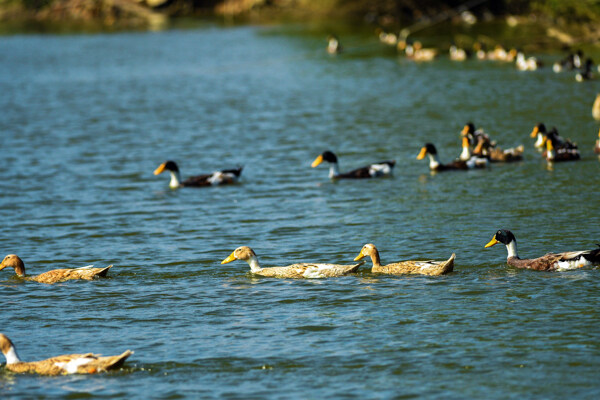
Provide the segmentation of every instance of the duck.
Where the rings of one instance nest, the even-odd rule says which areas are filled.
[[[474,124],[471,122],[467,122],[463,128],[461,132],[461,137],[467,137],[471,146],[476,146],[479,141],[479,137],[483,137],[489,140],[490,139],[488,134],[484,132],[482,128],[476,129]]]
[[[422,160],[428,154],[430,161],[429,166],[431,171],[463,170],[478,168],[485,168],[488,164],[488,160],[485,158],[474,156],[467,160],[456,160],[448,164],[442,164],[439,160],[436,147],[431,143],[426,143],[422,148],[416,160]]]
[[[531,56],[526,58],[523,52],[519,51],[516,56],[515,63],[517,69],[521,71],[534,71],[541,67],[543,63],[536,58]]]
[[[587,58],[585,63],[584,65],[576,75],[575,78],[577,82],[581,82],[594,79],[594,75],[592,71],[593,67],[593,63],[592,59],[588,58]]]
[[[531,138],[536,138],[536,143],[535,141],[534,145],[537,150],[542,151],[545,145],[546,141],[546,136],[547,132],[545,124],[540,122],[540,123],[536,124],[533,129],[530,135]]]
[[[464,61],[468,59],[470,55],[470,53],[466,50],[462,48],[460,48],[454,44],[452,44],[449,49],[449,56],[450,60],[455,61]]]
[[[330,54],[338,54],[342,52],[342,47],[340,42],[336,35],[329,35],[328,37],[328,41],[327,52]]]
[[[558,142],[556,136],[549,134],[546,143],[547,148],[545,156],[547,161],[552,162],[572,161],[580,159],[580,154],[578,149],[576,145],[572,144],[570,141],[568,142],[571,146]]]
[[[386,32],[382,29],[377,27],[376,31],[376,35],[377,34],[380,41],[381,42],[387,45],[392,46],[396,46],[398,41],[398,35],[394,33],[390,32]]]
[[[598,93],[593,104],[592,109],[592,115],[595,120],[600,120],[600,93]]]
[[[322,263],[299,263],[286,266],[261,268],[255,253],[249,246],[242,246],[237,248],[225,259],[220,264],[226,264],[236,260],[242,260],[247,262],[253,274],[266,277],[281,278],[318,278],[337,277],[356,272],[364,262],[350,265],[342,265]]]
[[[543,256],[532,259],[520,259],[517,252],[517,243],[514,234],[509,230],[501,229],[496,232],[493,237],[485,246],[486,249],[498,243],[504,244],[508,250],[507,264],[514,267],[542,271],[560,271],[569,270],[591,265],[598,265],[600,262],[600,244],[598,249],[581,251],[577,251],[558,253],[548,253]]]
[[[329,179],[354,179],[373,178],[377,177],[388,176],[392,174],[395,163],[394,159],[371,164],[348,172],[342,173],[339,172],[338,160],[336,155],[328,149],[321,154],[312,162],[311,167],[314,168],[320,165],[324,161],[328,162],[330,167],[329,172]]]
[[[438,53],[438,49],[428,48],[423,48],[420,41],[416,41],[412,44],[404,40],[400,40],[398,43],[397,48],[402,51],[404,51],[406,57],[415,61],[425,62],[432,61],[437,57]]]
[[[92,268],[92,266],[70,269],[58,269],[49,271],[33,277],[26,277],[25,269],[25,265],[22,259],[18,256],[14,254],[8,254],[0,264],[0,270],[9,267],[13,268],[15,272],[19,277],[23,277],[27,280],[33,281],[41,283],[52,284],[69,280],[83,279],[84,280],[92,280],[99,277],[106,277],[112,265],[102,268]]]
[[[558,61],[553,64],[553,70],[555,73],[559,73],[566,69],[571,70],[575,68],[574,66],[574,62],[575,54],[571,53],[564,58]]]
[[[166,171],[170,172],[171,178],[169,185],[170,189],[176,189],[182,187],[202,187],[216,185],[231,184],[236,182],[239,178],[242,172],[243,166],[236,169],[229,169],[212,172],[213,173],[189,177],[185,181],[181,181],[181,178],[178,166],[175,161],[169,160],[159,165],[154,171],[154,175],[158,175]]]
[[[454,266],[455,254],[453,253],[447,261],[435,261],[431,260],[423,261],[410,260],[398,262],[386,265],[381,265],[379,253],[374,244],[369,243],[363,246],[358,256],[354,258],[354,261],[358,261],[365,257],[370,256],[373,264],[371,272],[375,273],[390,274],[419,274],[432,276],[443,275],[452,272]]]
[[[595,143],[594,151],[596,154],[600,154],[600,132],[599,130],[598,138]]]
[[[516,147],[507,149],[502,149],[496,146],[493,146],[488,137],[479,136],[478,143],[474,150],[474,155],[486,157],[491,162],[512,162],[521,161],[524,150],[524,146],[520,145]]]
[[[39,361],[27,362],[21,361],[11,340],[5,335],[0,332],[0,348],[6,359],[5,369],[17,373],[36,373],[42,375],[88,374],[104,372],[115,369],[121,368],[127,358],[135,352],[128,350],[119,355],[113,356],[102,356],[90,353],[62,355]]]
[[[477,41],[473,45],[473,50],[475,53],[477,59],[480,60],[485,60],[487,57],[485,46],[485,44],[483,44]]]

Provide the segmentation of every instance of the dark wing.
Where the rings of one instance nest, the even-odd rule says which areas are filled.
[[[235,176],[236,178],[240,176],[242,172],[243,168],[244,167],[240,167],[236,169],[230,169],[222,170],[220,171],[224,174],[230,174]]]
[[[388,160],[377,163],[374,163],[364,167],[360,168],[338,175],[336,178],[349,179],[355,179],[372,178],[377,176],[381,176],[389,174],[395,165],[395,161],[391,160]],[[389,172],[383,172],[384,166],[388,166]]]
[[[213,174],[204,174],[202,175],[194,176],[190,177],[181,183],[181,186],[192,187],[197,187],[210,186],[211,184],[209,180],[209,178],[213,176]]]

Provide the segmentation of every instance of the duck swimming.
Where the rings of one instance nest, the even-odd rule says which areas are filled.
[[[426,143],[422,148],[416,160],[422,160],[426,155],[429,156],[430,161],[429,166],[431,171],[465,170],[477,168],[483,168],[487,167],[488,161],[486,158],[474,156],[467,160],[456,160],[448,164],[442,164],[439,160],[436,147],[431,143]]]
[[[174,161],[168,160],[163,163],[154,171],[154,175],[158,175],[165,171],[169,172],[171,176],[169,187],[172,189],[183,187],[203,187],[207,186],[228,184],[235,183],[239,178],[242,172],[243,167],[218,171],[213,172],[213,173],[190,177],[182,182],[178,166]]]
[[[571,161],[580,159],[580,154],[577,146],[570,142],[570,146],[566,145],[562,142],[559,142],[556,136],[549,134],[546,142],[547,148],[545,156],[547,161],[552,162]]]
[[[372,269],[372,273],[393,274],[418,274],[434,276],[446,274],[453,271],[455,255],[454,252],[449,259],[445,261],[419,261],[409,260],[381,266],[379,253],[374,244],[365,244],[354,261],[358,261],[367,256],[370,256],[373,264]]]
[[[338,38],[334,35],[329,35],[328,37],[328,41],[327,52],[330,54],[337,54],[342,52],[342,47]]]
[[[43,375],[86,374],[98,373],[120,368],[128,357],[133,354],[133,351],[127,350],[121,354],[116,356],[107,356],[103,357],[92,353],[63,355],[54,357],[41,361],[27,362],[21,361],[11,340],[5,335],[0,333],[0,348],[6,359],[5,369],[17,373],[35,373]]]
[[[355,179],[372,178],[391,175],[396,161],[390,160],[371,164],[348,172],[342,173],[339,172],[338,160],[336,155],[330,151],[325,151],[315,159],[311,165],[312,169],[316,167],[324,161],[328,162],[330,167],[329,174],[329,179]]]
[[[343,265],[320,263],[299,263],[286,266],[262,268],[259,263],[255,253],[250,247],[242,246],[237,248],[225,259],[220,264],[225,264],[237,260],[241,260],[246,261],[249,265],[252,273],[261,276],[279,278],[316,278],[337,277],[356,272],[363,262],[351,265]]]
[[[499,147],[492,145],[488,138],[483,137],[479,137],[477,146],[474,150],[474,155],[481,156],[488,158],[492,162],[510,162],[521,161],[524,150],[524,146],[520,145],[516,147],[503,150]]]
[[[596,154],[600,154],[600,132],[599,130],[598,138],[595,143],[594,151]]]
[[[27,280],[35,281],[41,283],[51,284],[76,279],[91,280],[100,277],[106,277],[107,274],[112,265],[110,265],[104,268],[97,268],[85,267],[70,269],[62,269],[52,270],[33,277],[26,277],[25,272],[25,265],[21,258],[14,254],[8,254],[0,264],[0,270],[9,267],[13,268],[15,272],[19,277],[23,277]]]
[[[600,248],[593,250],[565,252],[561,253],[549,253],[543,256],[532,259],[520,259],[517,252],[517,246],[516,239],[512,232],[508,230],[498,230],[495,234],[491,241],[485,245],[485,249],[499,243],[505,244],[508,252],[507,260],[507,264],[513,267],[543,271],[561,271],[579,268],[591,265],[596,265],[600,263]]]

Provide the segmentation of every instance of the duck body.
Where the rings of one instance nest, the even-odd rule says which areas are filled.
[[[449,56],[450,60],[455,61],[464,61],[468,59],[470,55],[471,54],[464,49],[462,49],[455,45],[451,45],[449,49]]]
[[[524,150],[524,146],[522,145],[513,148],[505,149],[492,145],[488,138],[480,137],[479,142],[474,152],[474,155],[487,158],[491,162],[512,162],[521,161]]]
[[[216,185],[231,184],[236,182],[241,175],[243,168],[229,169],[212,172],[213,173],[189,177],[182,182],[179,170],[177,165],[174,161],[168,160],[163,163],[154,171],[154,175],[158,175],[165,171],[169,172],[171,176],[169,187],[172,189],[176,189],[182,187],[204,187]]]
[[[320,278],[337,277],[356,272],[363,262],[357,264],[347,265],[343,265],[323,263],[300,263],[292,264],[287,266],[262,268],[259,263],[256,255],[252,249],[246,246],[241,246],[234,250],[221,264],[225,264],[237,260],[245,260],[249,265],[253,274],[266,277],[299,279],[302,278]]]
[[[50,284],[79,279],[88,280],[92,280],[101,277],[106,277],[112,265],[102,268],[93,268],[90,266],[71,269],[62,269],[52,270],[33,277],[27,277],[25,273],[25,269],[24,262],[17,255],[11,254],[6,256],[0,265],[0,270],[1,270],[7,267],[12,267],[17,275],[27,280],[43,283]]]
[[[5,368],[10,371],[17,373],[35,373],[43,375],[86,374],[105,372],[112,369],[117,369],[121,367],[125,361],[134,352],[127,350],[120,355],[112,356],[102,356],[92,353],[63,355],[39,361],[29,362],[25,362],[20,360],[12,343],[9,338],[0,333],[0,347],[6,358],[7,362]]]
[[[357,261],[367,256],[370,256],[373,264],[371,271],[374,273],[400,275],[405,274],[417,274],[433,276],[443,275],[452,272],[454,267],[455,254],[453,253],[449,259],[445,261],[437,261],[431,260],[425,261],[409,260],[385,265],[381,265],[379,254],[377,249],[372,243],[364,245],[359,254],[353,261]]]
[[[462,170],[479,169],[487,167],[489,163],[487,158],[474,156],[467,160],[461,160],[459,159],[447,164],[442,164],[439,159],[437,152],[437,150],[434,145],[430,143],[426,143],[424,147],[421,150],[417,158],[419,160],[423,159],[425,156],[429,156],[430,161],[429,166],[430,170],[438,172],[439,171]]]
[[[525,57],[524,53],[518,52],[516,56],[515,63],[517,69],[523,71],[534,71],[541,67],[542,63],[534,57]]]
[[[578,149],[576,145],[569,141],[560,141],[557,136],[549,135],[546,142],[547,148],[545,155],[546,160],[550,162],[554,162],[573,161],[580,159],[580,154]]]
[[[499,243],[505,244],[508,252],[507,260],[507,264],[517,268],[537,270],[540,271],[562,271],[580,268],[585,266],[596,265],[600,264],[600,248],[592,250],[566,252],[560,253],[548,253],[543,256],[532,259],[522,259],[518,256],[517,249],[516,239],[510,230],[499,230],[485,247],[487,248]]]
[[[329,175],[329,179],[358,179],[373,178],[391,175],[396,161],[389,160],[371,164],[367,166],[355,169],[348,172],[342,173],[339,172],[338,160],[336,155],[330,151],[325,151],[315,159],[311,165],[312,169],[316,167],[324,161],[328,162],[330,166]]]

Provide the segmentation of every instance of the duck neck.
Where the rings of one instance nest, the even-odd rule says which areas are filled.
[[[541,148],[544,144],[544,136],[542,133],[538,133],[537,136],[537,138],[534,146],[537,147]]]
[[[260,266],[260,265],[257,258],[253,254],[247,261],[247,262],[250,267],[252,272],[255,273],[259,272],[263,269]]]
[[[463,145],[461,154],[459,158],[464,161],[469,160],[471,157],[471,153],[469,147],[470,146],[464,146]]]
[[[517,251],[517,245],[515,240],[514,240],[509,243],[506,246],[508,254],[507,258],[512,258],[510,257],[519,258]]]
[[[432,154],[428,153],[429,161],[430,161],[429,166],[431,170],[437,169],[441,164],[440,162],[437,154]]]
[[[5,353],[4,353],[6,360],[6,364],[14,364],[22,362],[18,355],[15,348],[11,345],[7,352]]]
[[[380,257],[377,249],[375,249],[371,252],[370,256],[373,264],[373,267],[380,267],[381,265]]]
[[[179,172],[169,171],[171,176],[171,181],[170,179],[169,187],[173,189],[180,187],[180,180],[181,180]]]
[[[24,277],[25,275],[25,267],[21,265],[17,265],[14,269],[16,274],[20,277]]]
[[[330,179],[334,178],[338,176],[339,176],[339,167],[337,162],[332,162],[331,164],[330,162],[329,177]]]

